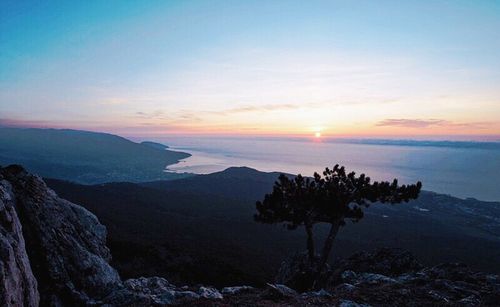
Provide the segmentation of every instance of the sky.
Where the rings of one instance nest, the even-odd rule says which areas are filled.
[[[111,132],[127,136],[194,135],[230,135],[303,136],[319,134],[330,137],[374,137],[500,140],[500,1],[347,1],[91,1],[4,1],[0,1],[0,126],[69,128]]]

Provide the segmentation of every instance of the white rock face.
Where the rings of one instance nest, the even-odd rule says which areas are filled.
[[[15,197],[12,192],[12,188],[9,182],[7,182],[0,173],[0,306],[39,306],[39,294],[37,288],[37,282],[33,274],[25,247],[25,243],[20,222],[14,207],[14,203]]]
[[[37,176],[29,174],[21,166],[11,166],[4,168],[0,168],[0,177],[11,186],[11,201],[17,212],[23,228],[21,236],[20,226],[11,233],[18,238],[24,237],[33,274],[38,281],[38,290],[42,299],[40,305],[61,306],[74,306],[100,300],[122,285],[121,281],[116,270],[111,267],[108,262],[111,258],[110,250],[105,246],[106,236],[106,228],[99,222],[95,216],[84,208],[60,198],[46,186],[42,179]],[[30,290],[35,282],[28,282],[29,278],[22,282],[21,289]],[[23,267],[29,267],[28,259],[21,256],[17,262]],[[8,217],[5,217],[4,227],[9,227]],[[19,268],[27,273],[27,269]]]
[[[208,287],[200,287],[199,291],[199,295],[204,298],[211,299],[223,299],[223,296],[217,289]]]

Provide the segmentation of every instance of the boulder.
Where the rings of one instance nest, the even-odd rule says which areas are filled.
[[[217,289],[209,287],[200,287],[198,292],[201,297],[208,299],[223,299],[223,296]]]
[[[222,294],[225,295],[233,295],[249,291],[254,290],[254,287],[248,286],[236,286],[232,287],[224,287],[221,291]]]
[[[146,295],[160,295],[165,293],[171,291],[175,290],[175,285],[170,284],[165,278],[157,277],[142,277],[135,279],[129,279],[124,282],[124,286],[130,291]]]

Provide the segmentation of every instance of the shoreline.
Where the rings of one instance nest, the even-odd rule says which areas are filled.
[[[488,149],[453,148],[443,147],[347,144],[340,146],[331,143],[289,142],[266,142],[228,141],[211,143],[206,141],[198,143],[191,139],[182,144],[178,141],[170,145],[169,150],[187,152],[192,155],[166,167],[165,171],[171,173],[207,174],[222,171],[230,167],[245,166],[263,172],[279,172],[309,176],[335,164],[345,165],[350,170],[369,175],[374,180],[391,180],[397,177],[402,184],[422,180],[425,189],[448,195],[452,195],[464,199],[468,198],[483,199],[487,201],[500,201],[500,193],[494,183],[486,179],[493,176],[500,152]]]

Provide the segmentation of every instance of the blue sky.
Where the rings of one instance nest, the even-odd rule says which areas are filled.
[[[66,127],[111,131],[127,135],[182,133],[301,135],[321,131],[323,135],[398,136],[431,135],[455,136],[464,135],[497,137],[500,133],[500,1],[45,1],[2,1],[0,7],[0,121],[12,125]]]

